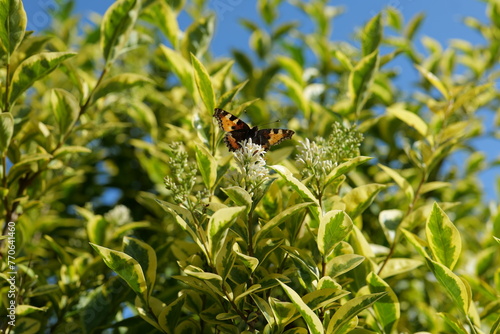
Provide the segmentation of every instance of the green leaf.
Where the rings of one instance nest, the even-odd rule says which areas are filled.
[[[233,250],[233,246],[235,242],[235,237],[228,236],[225,241],[219,252],[215,261],[216,272],[220,274],[224,282],[228,276],[233,268],[236,259],[236,255]]]
[[[217,253],[220,247],[220,244],[224,237],[227,233],[229,228],[234,222],[238,215],[246,210],[246,206],[240,206],[236,207],[224,208],[215,212],[210,219],[208,225],[207,229],[208,235],[208,239],[210,254],[214,257]]]
[[[194,22],[189,26],[185,32],[181,43],[181,47],[182,53],[185,58],[189,58],[189,54],[194,54],[196,58],[201,58],[207,51],[214,34],[215,28],[215,15],[208,15],[207,17],[203,17]]]
[[[301,298],[297,292],[280,281],[278,280],[279,284],[281,285],[285,292],[288,296],[299,312],[306,323],[309,329],[309,333],[320,334],[324,333],[324,329],[322,324],[320,320],[316,314],[309,308]]]
[[[386,186],[378,184],[368,184],[355,188],[342,198],[342,200],[346,205],[346,211],[351,219],[355,219],[359,215],[372,203],[378,193],[382,190],[386,188]]]
[[[123,93],[127,90],[137,86],[143,86],[146,84],[154,84],[154,81],[149,78],[145,76],[133,73],[121,73],[114,76],[103,81],[97,88],[92,97],[92,104],[96,102],[99,99],[109,94],[116,93]]]
[[[381,19],[381,13],[373,17],[365,26],[362,32],[362,52],[363,56],[366,56],[377,50],[380,44],[383,35]]]
[[[261,240],[267,236],[272,230],[278,226],[284,221],[289,219],[295,215],[301,210],[314,204],[315,203],[309,202],[304,203],[300,203],[289,207],[275,216],[270,220],[255,234],[254,239],[254,244],[257,244]]]
[[[422,265],[423,263],[419,260],[404,258],[392,258],[387,261],[387,263],[380,274],[379,272],[380,277],[385,279],[385,278],[393,276],[404,273],[409,272]]]
[[[443,313],[441,312],[437,314],[446,322],[446,324],[452,328],[454,333],[461,334],[468,334],[468,332],[463,326],[453,315],[447,313]]]
[[[204,245],[200,238],[193,228],[175,211],[168,205],[171,203],[164,202],[160,200],[156,199],[156,202],[167,212],[171,214],[174,218],[176,223],[185,231],[186,231],[199,247],[205,254],[207,256],[209,255],[207,254],[206,254]]]
[[[464,315],[468,314],[469,307],[470,303],[470,297],[466,286],[462,280],[455,274],[449,269],[445,266],[426,257],[427,264],[441,285],[447,292],[451,298],[463,313]]]
[[[315,204],[319,206],[319,202],[318,201],[311,192],[305,185],[292,175],[292,174],[286,167],[279,165],[269,166],[284,178],[284,180],[298,193],[300,197],[309,202],[313,202]]]
[[[104,247],[91,243],[90,244],[101,256],[108,267],[117,273],[120,277],[124,279],[133,291],[141,295],[146,299],[147,284],[140,264],[133,258],[130,255]]]
[[[462,245],[459,231],[458,231],[444,211],[440,208],[438,204],[434,203],[431,213],[426,223],[426,236],[432,253],[435,259],[441,264],[452,270],[455,266],[460,256]]]
[[[273,311],[268,303],[263,299],[257,295],[255,294],[250,294],[251,297],[262,314],[266,319],[269,325],[271,326],[275,325],[275,319],[273,316]],[[271,296],[269,300],[271,304],[273,299]]]
[[[241,206],[246,206],[247,210],[247,212],[251,209],[252,205],[252,199],[250,194],[244,189],[238,186],[232,186],[234,187],[222,188],[221,189],[236,205]]]
[[[292,79],[302,87],[304,87],[303,72],[303,70],[300,64],[295,60],[291,58],[284,56],[280,56],[279,54],[276,58],[277,61],[280,65],[282,67],[288,72]]]
[[[124,237],[123,242],[123,251],[127,254],[134,258],[140,265],[142,269],[145,276],[148,292],[149,297],[153,291],[156,279],[157,272],[157,259],[155,251],[150,245],[144,242],[137,239],[128,237]]]
[[[195,93],[195,84],[193,80],[193,70],[191,64],[179,53],[161,44],[160,48],[163,52],[166,58],[169,67],[176,75],[184,86],[193,97]]]
[[[194,54],[191,54],[191,59],[192,65],[194,69],[194,75],[197,88],[199,93],[206,108],[208,113],[212,113],[215,107],[215,96],[212,85],[211,81],[210,76],[205,68],[201,62],[196,58]]]
[[[420,73],[448,100],[450,99],[450,94],[448,90],[442,81],[432,73],[423,67],[417,64],[415,64],[415,66]]]
[[[379,169],[380,168],[393,179],[396,183],[404,192],[406,196],[410,202],[414,199],[414,192],[412,187],[408,181],[396,171],[392,169],[389,167],[379,164],[378,165]]]
[[[367,308],[387,294],[387,292],[378,293],[356,297],[342,305],[335,313],[331,319],[328,328],[326,332],[327,334],[344,333],[344,330],[349,327],[349,324],[352,318],[354,317],[362,311]]]
[[[195,145],[196,157],[198,168],[202,176],[205,185],[208,189],[212,189],[216,183],[217,175],[217,162],[210,152],[206,148],[205,146],[201,145]]]
[[[322,307],[326,307],[331,304],[335,301],[349,294],[349,292],[342,290],[338,288],[324,288],[311,292],[303,296],[303,300],[312,310],[316,310]]]
[[[0,113],[0,156],[4,156],[7,151],[11,141],[13,135],[14,129],[14,121],[13,117],[11,113]]]
[[[27,23],[26,13],[21,0],[0,0],[0,48],[4,50],[9,56],[15,51],[22,41],[24,37]]]
[[[162,329],[164,329],[168,334],[172,334],[177,333],[176,329],[178,323],[181,318],[182,314],[182,308],[184,305],[185,299],[185,295],[181,295],[180,297],[176,299],[171,303],[163,309],[158,317],[158,323]]]
[[[141,14],[141,18],[143,17],[150,23],[156,25],[167,38],[171,44],[175,48],[173,49],[178,49],[179,43],[179,36],[181,36],[181,32],[179,28],[177,19],[177,15],[170,5],[163,1],[156,1],[151,5],[146,8]]]
[[[139,14],[139,11],[141,7],[141,0],[118,0],[110,6],[104,15],[101,25],[101,40],[100,40],[103,56],[107,64],[111,62],[122,52],[128,41],[130,32],[131,32]]]
[[[38,169],[37,163],[41,161],[46,163],[53,157],[49,154],[39,153],[37,154],[32,154],[25,156],[23,156],[22,160],[16,163],[10,168],[8,176],[8,182],[11,182],[21,175],[24,172],[28,170]]]
[[[416,15],[409,21],[404,33],[405,37],[409,40],[413,39],[417,31],[421,25],[423,20],[426,16],[422,13],[420,13]]]
[[[350,74],[348,84],[348,91],[351,107],[351,112],[355,112],[358,114],[363,108],[369,96],[371,82],[372,82],[379,65],[379,55],[377,50],[362,58],[360,62],[353,69]]]
[[[307,118],[310,112],[309,103],[304,94],[303,88],[299,83],[288,76],[284,75],[279,75],[278,77],[281,82],[287,87],[288,91],[287,96],[296,104],[297,108],[303,112],[305,118]]]
[[[401,231],[406,238],[415,248],[422,257],[429,257],[429,255],[426,249],[427,249],[428,245],[424,240],[420,238],[416,235],[403,228],[402,227]]]
[[[500,333],[500,314],[492,326],[490,330],[489,334],[496,334]]]
[[[253,273],[259,264],[259,260],[255,257],[249,256],[238,251],[237,251],[234,246],[233,249],[235,253],[238,257],[243,265],[249,269],[251,273]]]
[[[105,243],[107,222],[101,215],[95,215],[88,221],[87,226],[87,232],[88,238],[91,243],[96,243],[103,244]]]
[[[43,53],[40,53],[30,57],[23,61],[16,69],[13,75],[10,92],[9,101],[11,105],[18,99],[21,94],[33,85],[33,83],[41,79],[56,69],[58,65],[68,58],[73,57],[77,53],[65,52],[47,52]]]
[[[324,257],[329,255],[338,242],[342,241],[350,232],[352,229],[353,224],[351,219],[344,211],[338,210],[333,210],[328,212],[320,218],[320,222],[317,239],[317,245],[320,252]]]
[[[59,158],[67,154],[82,153],[90,153],[93,151],[92,150],[86,147],[80,146],[64,146],[54,151],[55,152],[53,154],[54,158]]]
[[[282,330],[294,317],[297,313],[296,308],[293,303],[281,301],[281,300],[271,297],[269,297],[269,304],[271,313],[269,314],[274,315],[274,319],[276,319],[276,322]],[[268,323],[272,325],[274,323],[270,322]]]
[[[347,161],[340,164],[332,170],[328,176],[326,178],[325,185],[327,185],[334,181],[337,177],[341,176],[346,174],[358,166],[372,159],[372,157],[360,156],[358,156],[358,157],[350,159]]]
[[[63,142],[67,133],[71,130],[78,119],[80,111],[80,107],[78,102],[75,96],[69,92],[63,89],[57,88],[52,90],[50,98],[51,104],[51,109],[53,110],[55,119],[59,130],[59,143]]]
[[[414,128],[423,138],[426,138],[428,131],[428,127],[425,121],[416,114],[416,113],[403,109],[401,105],[397,104],[392,106],[391,106],[386,109],[388,113],[396,117],[405,123],[409,126]]]
[[[249,80],[245,80],[231,89],[225,93],[218,99],[217,103],[217,107],[222,109],[228,105],[234,98],[243,87],[245,87]]]
[[[353,66],[351,61],[347,55],[340,50],[333,50],[333,54],[332,52],[333,57],[335,57],[346,70],[351,71],[353,70],[354,66]]]
[[[368,275],[367,280],[368,287],[371,293],[379,293],[383,292],[388,293],[380,299],[374,304],[374,308],[376,315],[377,322],[384,328],[383,333],[392,333],[397,328],[397,324],[400,317],[400,305],[396,295],[389,285],[382,279],[373,272]]]
[[[349,271],[353,269],[362,263],[365,259],[365,257],[360,255],[354,254],[346,254],[340,255],[335,257],[328,261],[326,265],[325,270],[326,275],[334,278]]]

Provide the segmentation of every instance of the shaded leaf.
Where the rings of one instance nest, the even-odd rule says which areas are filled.
[[[140,265],[144,273],[148,290],[149,297],[153,291],[156,279],[157,271],[157,259],[155,250],[151,246],[146,243],[135,238],[125,237],[123,240],[123,251],[127,254],[134,258]]]
[[[56,88],[52,90],[50,98],[51,103],[51,107],[53,111],[54,115],[59,131],[59,141],[61,144],[70,130],[71,130],[78,119],[80,112],[80,107],[78,102],[75,96],[69,92],[60,88]]]
[[[196,157],[198,168],[202,176],[205,185],[208,189],[212,189],[216,182],[217,176],[217,163],[215,159],[206,148],[205,146],[201,145],[195,145]]]

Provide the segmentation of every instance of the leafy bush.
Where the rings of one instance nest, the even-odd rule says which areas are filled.
[[[417,52],[415,36],[425,17],[419,14],[406,23],[394,7],[370,19],[351,43],[331,40],[332,23],[342,9],[328,5],[327,1],[291,2],[309,16],[316,28],[310,33],[303,32],[295,22],[277,23],[281,1],[256,1],[263,24],[247,21],[241,22],[250,32],[251,53],[235,49],[230,59],[213,57],[209,49],[216,22],[205,1],[117,0],[96,25],[80,28],[71,1],[59,1],[51,29],[37,34],[26,31],[26,17],[21,0],[1,0],[0,52],[1,58],[0,125],[2,242],[2,331],[20,333],[228,333],[251,332],[276,333],[373,333],[416,332],[497,333],[500,327],[499,204],[487,204],[477,176],[488,167],[485,153],[473,149],[471,141],[488,136],[477,110],[493,113],[499,101],[494,81],[498,74],[500,4],[489,0],[487,24],[468,17],[464,22],[483,36],[485,42],[479,46],[458,39],[445,48],[429,36],[422,39],[427,55]],[[267,152],[247,141],[242,149],[230,154],[221,142],[223,136],[212,116],[214,108],[224,108],[259,125],[281,118],[296,136]],[[421,75],[414,91],[405,91],[394,83],[401,75],[393,66],[396,58],[409,60]],[[193,18],[190,26],[181,32],[177,19],[183,9]],[[15,327],[9,326],[9,305],[15,300]],[[465,157],[462,166],[449,165],[458,153]],[[15,285],[8,281],[15,270]]]

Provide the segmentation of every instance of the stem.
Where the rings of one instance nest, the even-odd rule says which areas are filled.
[[[402,219],[403,222],[409,215],[413,210],[417,200],[419,199],[420,192],[423,185],[427,179],[427,171],[423,169],[423,173],[414,195],[414,197],[412,201],[409,205]],[[396,234],[392,243],[388,254],[384,261],[379,269],[377,274],[380,275],[380,274],[388,262],[394,254],[396,246],[399,240],[401,234],[399,226],[396,231]]]
[[[9,112],[10,110],[9,96],[10,78],[10,56],[9,52],[7,52],[6,69],[5,90],[5,94],[4,96],[5,100],[4,104],[4,108],[3,112]]]
[[[253,241],[253,214],[254,208],[253,205],[249,213],[249,218],[247,223],[248,239],[248,255],[252,257],[254,256]]]

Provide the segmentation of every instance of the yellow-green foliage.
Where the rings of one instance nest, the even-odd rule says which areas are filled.
[[[369,20],[353,41],[337,42],[330,37],[332,23],[341,10],[321,0],[291,2],[309,15],[315,30],[305,34],[295,22],[276,23],[282,1],[255,1],[265,26],[249,21],[242,22],[251,32],[249,53],[235,48],[229,58],[217,58],[208,51],[218,21],[206,1],[116,0],[97,23],[80,29],[70,1],[59,1],[49,30],[35,33],[26,31],[27,20],[21,0],[0,0],[0,208],[1,222],[0,329],[9,333],[115,333],[204,333],[346,333],[357,328],[359,333],[411,333],[415,332],[498,333],[500,326],[500,216],[497,203],[486,203],[477,175],[487,167],[486,153],[470,149],[471,140],[485,136],[478,108],[493,113],[499,102],[494,80],[498,77],[500,4],[486,0],[490,22],[464,21],[485,37],[482,46],[456,40],[446,47],[425,36],[426,56],[416,51],[416,32],[425,18],[419,14],[404,25],[401,14],[392,7]],[[254,143],[242,142],[243,148],[231,154],[221,141],[224,135],[213,118],[214,107],[226,109],[255,125],[279,120],[296,135],[267,152]],[[394,60],[406,58],[421,76],[410,91],[397,86]],[[193,21],[181,32],[177,19],[184,9]],[[12,301],[16,304],[14,328],[8,308]],[[465,160],[458,166],[451,164],[458,151]],[[108,203],[112,192],[118,199]],[[14,285],[9,279],[16,272]]]

